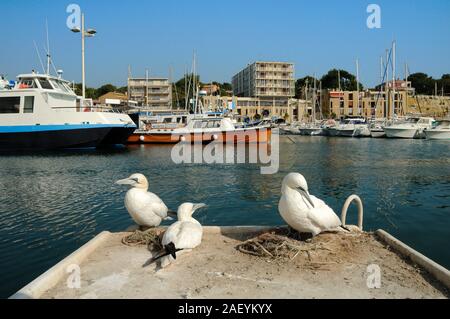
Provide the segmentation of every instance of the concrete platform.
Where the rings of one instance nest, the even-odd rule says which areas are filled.
[[[236,250],[236,245],[269,229],[258,227],[205,227],[203,244],[191,252],[181,256],[167,268],[160,269],[154,264],[147,267],[142,267],[152,256],[145,246],[129,247],[122,244],[121,239],[129,233],[112,233],[104,232],[18,292],[10,298],[218,298],[448,298],[450,281],[449,271],[427,259],[402,243],[398,242],[382,231],[375,234],[361,233],[357,234],[333,233],[321,235],[313,239],[312,244],[324,248],[299,254],[294,260],[271,260],[244,254]],[[381,272],[381,288],[368,288],[367,282],[377,266]],[[80,288],[72,288],[78,264],[80,268]]]

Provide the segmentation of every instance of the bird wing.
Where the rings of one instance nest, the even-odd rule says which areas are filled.
[[[150,208],[152,211],[154,213],[163,219],[167,217],[168,208],[167,207],[161,199],[156,195],[152,193],[148,192],[145,195],[145,201],[143,204],[146,208]]]
[[[319,227],[323,231],[332,229],[338,227],[342,224],[341,221],[334,211],[324,202],[314,196],[310,196],[315,206],[308,211],[308,217],[315,226]]]
[[[176,249],[191,249],[197,247],[201,243],[202,235],[202,229],[201,225],[193,222],[187,221],[177,222],[171,225],[164,234],[163,237],[162,244],[165,245],[171,243],[175,244]]]

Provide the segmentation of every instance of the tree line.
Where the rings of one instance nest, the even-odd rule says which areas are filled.
[[[333,69],[319,79],[311,76],[306,76],[297,80],[295,83],[295,98],[304,98],[305,86],[313,87],[315,80],[318,89],[320,81],[323,89],[336,89],[340,88],[345,91],[357,91],[357,81],[356,76],[345,70]],[[424,73],[418,72],[419,73],[414,73],[408,76],[408,81],[411,81],[412,88],[415,88],[416,94],[427,95],[434,95],[437,87],[438,96],[444,93],[447,97],[450,93],[450,74],[445,74],[439,79],[434,79],[430,76]],[[360,90],[364,89],[363,85],[359,83]],[[339,78],[340,80],[340,86],[339,84]]]

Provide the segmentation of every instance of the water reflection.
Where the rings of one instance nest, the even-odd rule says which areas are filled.
[[[323,199],[339,213],[346,197],[354,193],[361,195],[365,205],[365,227],[369,230],[384,228],[432,258],[450,268],[450,255],[445,247],[449,237],[450,221],[449,213],[450,198],[450,144],[419,141],[294,137],[289,139],[281,137],[280,142],[280,172],[273,175],[260,175],[261,163],[249,164],[175,164],[170,160],[172,145],[132,146],[127,149],[88,151],[71,151],[0,156],[0,247],[1,259],[0,296],[6,297],[101,231],[106,230],[116,231],[124,229],[132,223],[123,206],[124,189],[114,185],[114,181],[140,171],[149,178],[150,190],[158,194],[172,210],[181,203],[188,201],[208,203],[209,207],[197,216],[204,225],[270,225],[283,223],[277,212],[281,181],[287,172],[298,171],[306,176],[313,194]],[[353,207],[349,213],[349,221],[356,222],[356,211]],[[247,160],[249,152],[253,146],[245,148]]]

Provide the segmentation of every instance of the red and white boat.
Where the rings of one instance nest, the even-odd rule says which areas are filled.
[[[270,125],[261,125],[237,127],[229,117],[212,117],[202,114],[183,114],[181,115],[155,116],[146,118],[139,120],[139,128],[128,139],[128,144],[173,144],[181,142],[200,143],[220,142],[225,143],[270,143],[271,139],[271,129]]]

